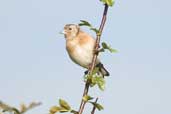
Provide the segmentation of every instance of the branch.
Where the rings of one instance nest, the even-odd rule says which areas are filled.
[[[22,114],[28,111],[29,110],[41,105],[43,103],[37,102],[33,102],[31,103],[27,106],[24,104],[23,103],[20,107],[20,114]]]
[[[103,15],[100,26],[99,30],[100,34],[96,34],[96,40],[94,50],[97,52],[98,48],[99,50],[99,45],[102,32],[107,18],[108,7],[109,7],[106,3],[105,5]],[[91,66],[89,69],[89,70],[88,74],[91,75],[95,67],[95,65],[97,58],[98,54],[99,53],[94,53],[92,61]],[[85,86],[83,94],[83,97],[88,94],[89,89],[90,85],[89,79],[88,81],[87,79]],[[86,102],[82,99],[79,110],[78,114],[82,114],[85,106]]]
[[[14,112],[16,114],[20,114],[20,111],[14,107],[10,106],[5,103],[1,101],[0,102],[0,109],[2,109],[2,112],[6,112],[6,111],[10,112]]]
[[[34,102],[30,103],[27,107],[25,104],[22,104],[20,107],[20,109],[18,109],[9,105],[8,105],[5,103],[1,101],[0,102],[0,109],[2,109],[2,112],[6,112],[6,111],[10,112],[14,112],[14,114],[23,114],[29,110],[34,108],[42,104],[40,102],[36,103],[38,102]]]
[[[96,106],[94,104],[91,114],[95,114]],[[96,98],[95,103],[97,103],[98,99],[99,98]]]

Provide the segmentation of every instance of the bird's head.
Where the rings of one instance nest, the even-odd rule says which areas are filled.
[[[64,26],[63,34],[65,35],[65,38],[70,39],[71,39],[77,36],[80,30],[80,27],[78,25],[74,24],[68,24]]]

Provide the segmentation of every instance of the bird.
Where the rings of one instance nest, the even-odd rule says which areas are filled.
[[[63,33],[66,40],[66,49],[68,53],[69,56],[73,62],[79,65],[84,68],[89,69],[92,62],[93,56],[94,54],[95,40],[92,36],[85,32],[81,30],[80,26],[76,24],[66,24],[63,29]],[[101,62],[99,58],[98,56],[95,64],[98,69],[99,67],[99,73],[103,76],[109,76],[109,73],[105,68]],[[88,69],[87,71],[84,73],[88,73]]]

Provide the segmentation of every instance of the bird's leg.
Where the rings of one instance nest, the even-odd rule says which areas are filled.
[[[98,49],[94,49],[93,51],[93,55],[94,54],[98,55],[99,52],[101,52],[100,45],[98,45]]]
[[[86,76],[91,68],[91,62],[88,66],[88,71],[87,69],[84,73]]]
[[[93,51],[93,55],[94,54],[98,55],[99,51],[99,50],[94,49]]]

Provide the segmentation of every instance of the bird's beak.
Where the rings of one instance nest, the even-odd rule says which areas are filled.
[[[59,33],[61,34],[66,34],[66,31],[64,30]]]

